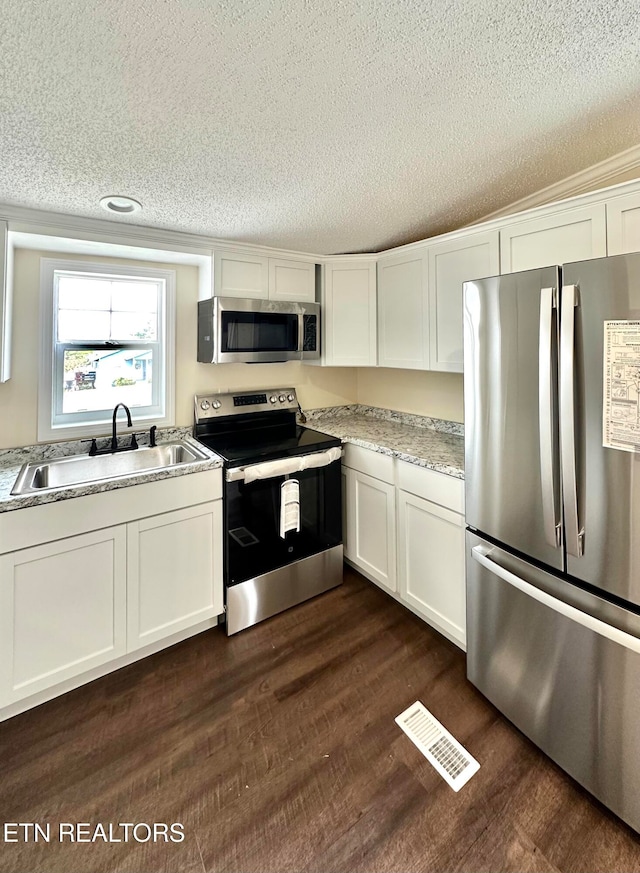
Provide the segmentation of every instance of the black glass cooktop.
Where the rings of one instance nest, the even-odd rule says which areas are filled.
[[[296,424],[294,427],[278,428],[246,428],[237,431],[218,434],[196,435],[198,439],[223,458],[227,467],[280,459],[297,455],[324,450],[341,445],[340,439]]]

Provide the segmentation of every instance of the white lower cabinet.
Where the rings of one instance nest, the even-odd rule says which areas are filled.
[[[395,486],[350,468],[347,473],[348,487],[347,523],[349,547],[349,558],[389,591],[397,591],[396,568],[395,504]]]
[[[428,621],[449,638],[464,646],[465,638],[464,516],[415,495],[398,490],[398,548],[400,591],[401,597]]]
[[[0,514],[0,656],[0,721],[216,624],[223,610],[221,470],[212,470]],[[151,506],[158,514],[148,517]]]
[[[466,640],[465,625],[465,592],[463,483],[460,479],[408,463],[349,443],[345,448],[343,466],[346,511],[345,556],[349,562],[448,638],[464,649]]]
[[[0,708],[110,661],[126,653],[126,527],[122,525],[103,530],[71,537],[0,556]]]
[[[221,500],[133,522],[128,525],[128,551],[127,638],[128,652],[140,648],[223,612],[223,592],[219,581],[222,576],[222,519]]]

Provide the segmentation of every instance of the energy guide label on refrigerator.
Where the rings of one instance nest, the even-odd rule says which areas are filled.
[[[630,452],[640,452],[640,321],[620,320],[604,322],[603,419],[603,446]]]

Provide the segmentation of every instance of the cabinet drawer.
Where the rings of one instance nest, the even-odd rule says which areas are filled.
[[[398,487],[403,490],[452,510],[460,514],[464,513],[464,484],[463,480],[439,472],[402,461],[397,461],[397,473]]]
[[[347,443],[344,447],[343,460],[344,465],[393,485],[395,481],[394,464],[394,457],[359,446]]]

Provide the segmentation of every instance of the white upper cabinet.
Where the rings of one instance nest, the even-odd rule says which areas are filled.
[[[430,321],[430,369],[453,372],[463,372],[462,286],[464,281],[498,275],[500,263],[498,230],[485,232],[476,232],[462,238],[447,241],[430,246],[428,250],[428,266]]]
[[[236,252],[216,249],[213,254],[214,265],[213,286],[215,296],[263,299],[268,299],[268,279],[269,275],[268,258],[260,255],[241,254]]]
[[[427,246],[420,246],[400,255],[381,258],[378,262],[378,366],[392,368],[429,369],[429,314],[427,272]]]
[[[517,222],[500,230],[500,260],[502,273],[508,273],[606,256],[607,252],[605,207],[604,202],[574,209],[544,215],[537,218]]]
[[[311,302],[315,302],[315,263],[266,257],[260,254],[249,254],[223,249],[213,249],[213,290],[214,296]]]
[[[11,291],[8,264],[8,222],[0,220],[0,382],[6,382],[10,377],[11,308]]]
[[[616,255],[640,251],[640,193],[626,195],[607,201],[606,206],[608,255]]]
[[[269,270],[268,298],[276,300],[293,301],[315,302],[315,263],[292,261],[284,259],[268,258]]]
[[[367,261],[337,261],[324,263],[324,289],[322,313],[323,329],[324,363],[330,366],[375,366],[377,361],[376,274],[375,260]]]

